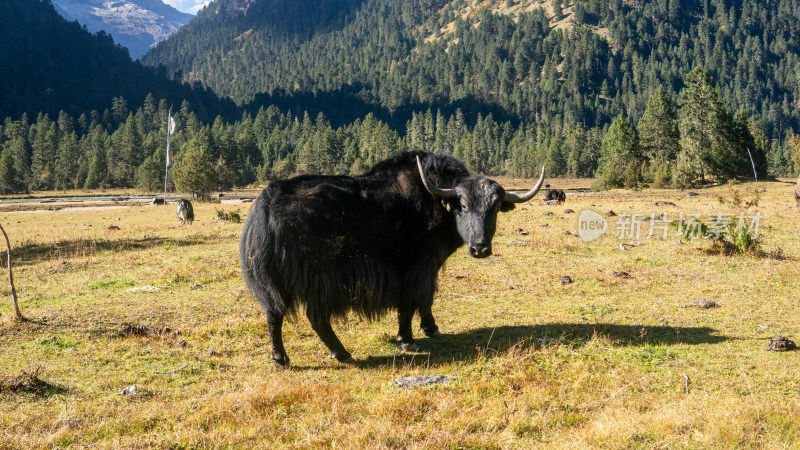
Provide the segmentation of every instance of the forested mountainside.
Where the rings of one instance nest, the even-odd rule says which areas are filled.
[[[69,21],[76,21],[86,26],[89,31],[95,33],[102,30],[111,35],[117,43],[128,49],[132,59],[138,58],[157,43],[165,39],[192,18],[192,15],[181,12],[159,0],[52,0],[56,10]]]
[[[0,41],[1,54],[14,56],[0,113],[7,117],[0,129],[0,186],[10,190],[140,186],[147,190],[162,186],[166,117],[172,104],[178,131],[173,139],[177,173],[202,173],[206,189],[262,183],[299,172],[335,174],[358,173],[384,157],[403,150],[447,151],[462,159],[471,171],[492,175],[531,176],[546,164],[548,176],[598,177],[596,188],[659,186],[687,187],[705,181],[793,173],[800,168],[797,103],[800,86],[800,63],[797,56],[800,0],[726,3],[722,0],[596,1],[579,2],[384,0],[289,1],[285,0],[215,0],[182,29],[143,58],[156,72],[131,62],[107,35],[82,32],[77,24],[52,20],[52,7],[37,0],[3,3],[0,12],[19,13],[18,4],[38,13],[10,22],[11,30],[46,29],[46,38],[31,32]],[[237,111],[230,100],[216,100],[210,89],[233,96],[240,104]]]
[[[0,117],[19,117],[23,112],[34,118],[40,112],[56,118],[61,110],[76,117],[93,110],[101,112],[111,107],[113,98],[123,98],[132,105],[141,105],[148,93],[178,105],[187,98],[203,116],[212,118],[217,114],[231,111],[233,106],[230,102],[221,102],[214,93],[199,86],[195,90],[189,85],[176,82],[168,78],[163,68],[159,71],[132,61],[126,49],[114,44],[113,40],[105,31],[92,34],[76,22],[68,22],[59,15],[49,1],[33,0],[0,1],[0,58],[3,62],[3,68],[0,72]]]
[[[800,68],[799,47],[800,0],[635,0],[541,1],[531,0],[374,0],[327,2],[310,1],[216,0],[185,27],[142,58],[147,65],[165,64],[169,73],[180,71],[184,80],[197,81],[244,104],[262,93],[338,93],[359,98],[367,105],[377,106],[389,112],[440,108],[448,115],[457,106],[517,121],[552,119],[592,127],[605,125],[622,112],[636,123],[644,111],[649,94],[661,85],[675,98],[687,73],[697,66],[705,67],[718,83],[726,106],[733,112],[742,109],[758,119],[768,137],[782,143],[789,132],[800,130]],[[316,16],[303,20],[296,10],[315,10]]]

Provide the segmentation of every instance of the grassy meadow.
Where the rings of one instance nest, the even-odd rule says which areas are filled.
[[[525,204],[499,218],[493,257],[476,261],[460,248],[441,273],[433,311],[443,335],[436,338],[417,337],[420,353],[399,352],[393,340],[398,327],[393,314],[371,323],[354,315],[334,323],[334,329],[358,363],[346,366],[332,360],[304,316],[283,325],[292,370],[273,369],[266,319],[240,280],[237,246],[242,225],[217,220],[216,210],[247,212],[251,204],[195,204],[196,222],[190,226],[179,225],[174,206],[127,205],[116,208],[71,208],[54,211],[11,211],[0,208],[0,219],[12,241],[16,287],[26,322],[14,322],[7,278],[0,286],[0,448],[85,447],[116,448],[600,448],[780,448],[800,446],[800,352],[766,352],[770,338],[781,334],[800,341],[800,213],[795,208],[790,183],[766,182],[697,189],[698,197],[674,190],[618,191],[568,194],[565,205]],[[588,243],[576,236],[578,213],[587,208],[597,212],[678,214],[734,212],[717,197],[733,198],[733,188],[744,198],[759,197],[747,214],[760,213],[761,251],[742,254],[721,252],[707,239],[677,242],[672,229],[666,240],[647,238],[647,223],[643,223],[641,240],[615,238],[614,216],[607,236]],[[447,384],[400,390],[391,383],[397,378],[416,375],[448,375],[458,377]],[[589,180],[550,180],[554,187],[588,187]],[[700,300],[713,300],[719,306],[705,309],[691,305]],[[136,384],[136,395],[120,395],[121,389]],[[506,185],[526,186],[529,180],[502,180]],[[670,201],[676,206],[656,206],[655,201]]]

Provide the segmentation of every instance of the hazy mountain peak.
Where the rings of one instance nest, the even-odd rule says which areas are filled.
[[[183,13],[159,0],[52,0],[57,11],[68,20],[76,20],[93,32],[103,30],[112,35],[115,41],[128,49],[132,58],[137,58],[159,42],[167,38],[193,17],[189,14]]]
[[[238,12],[247,13],[247,11],[254,2],[255,4],[255,0],[221,0],[215,3],[215,13],[217,14],[232,15]]]

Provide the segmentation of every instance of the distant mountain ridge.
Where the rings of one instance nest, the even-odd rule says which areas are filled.
[[[159,0],[52,0],[53,5],[62,16],[71,21],[76,20],[93,33],[102,30],[111,35],[117,43],[128,49],[132,58],[136,59],[142,55],[159,42],[164,40],[174,33],[191,19],[192,15],[181,12]]]
[[[34,118],[40,112],[56,118],[61,110],[74,117],[94,111],[101,113],[112,105],[114,98],[126,99],[131,108],[136,108],[150,93],[156,99],[163,99],[171,104],[179,105],[186,99],[198,110],[213,116],[231,111],[232,102],[216,97],[212,92],[200,89],[168,79],[165,70],[154,70],[130,59],[127,51],[114,44],[110,35],[102,31],[94,34],[87,32],[78,23],[65,20],[48,0],[0,1],[0,53],[3,57],[3,69],[0,74],[0,117],[19,117],[23,112]]]

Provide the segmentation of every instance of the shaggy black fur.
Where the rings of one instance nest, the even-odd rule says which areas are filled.
[[[176,203],[176,210],[177,216],[182,224],[187,223],[191,225],[194,219],[193,207],[191,201],[184,199],[179,199]]]
[[[410,326],[414,313],[419,311],[423,333],[431,337],[439,333],[431,309],[439,270],[449,256],[466,241],[469,245],[469,253],[475,257],[489,257],[498,212],[512,210],[514,205],[503,200],[506,191],[490,178],[470,176],[464,165],[453,156],[421,152],[399,154],[376,165],[366,174],[354,177],[305,175],[273,182],[262,191],[248,215],[240,240],[240,261],[246,285],[267,314],[273,348],[272,358],[278,367],[290,364],[282,340],[281,327],[285,315],[295,313],[303,305],[311,325],[331,352],[331,357],[343,362],[353,360],[332,330],[329,319],[353,311],[367,318],[373,318],[393,309],[398,310],[399,329],[398,340],[403,349],[416,349]],[[458,198],[438,199],[428,193],[420,179],[415,157],[419,155],[424,169],[433,183],[442,188],[456,188]]]

